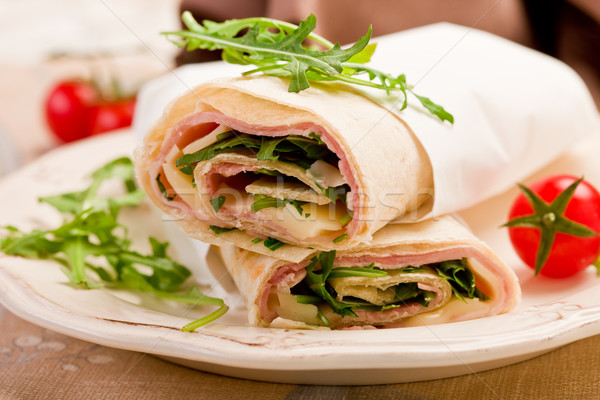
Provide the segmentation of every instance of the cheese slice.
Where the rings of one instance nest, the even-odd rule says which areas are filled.
[[[338,168],[322,160],[316,160],[310,167],[307,171],[308,175],[312,177],[317,183],[323,187],[335,187],[340,186],[346,183]]]
[[[332,209],[330,216],[330,205],[320,205],[312,203],[302,205],[303,213],[302,217],[293,205],[287,204],[283,207],[273,208],[266,208],[258,211],[265,219],[276,222],[287,230],[291,234],[301,240],[318,236],[324,234],[329,234],[333,231],[338,231],[342,229],[342,224],[338,221],[345,215],[346,210],[341,207],[331,205]],[[311,215],[306,217],[307,213]]]
[[[305,323],[314,325],[319,323],[318,315],[318,309],[316,305],[298,303],[295,296],[289,293],[281,292],[277,292],[278,305],[275,307],[279,316],[286,319],[296,321],[300,321]]]
[[[325,205],[331,202],[327,197],[320,193],[315,192],[313,189],[300,182],[289,182],[284,179],[278,179],[274,177],[263,177],[245,187],[246,192],[252,194],[260,194],[279,199],[286,199],[304,201],[324,205]]]
[[[178,147],[174,146],[168,154],[162,166],[164,174],[169,183],[177,194],[189,205],[194,208],[195,206],[196,191],[193,186],[193,176],[182,173],[176,166],[176,160],[183,155]]]
[[[231,128],[223,125],[219,125],[218,127],[214,129],[211,133],[193,142],[186,146],[183,150],[183,154],[189,154],[194,153],[203,149],[217,142],[218,141],[217,137],[219,134],[231,131]]]

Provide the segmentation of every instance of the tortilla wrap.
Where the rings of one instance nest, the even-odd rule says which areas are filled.
[[[421,144],[400,117],[360,94],[331,85],[316,85],[298,94],[287,92],[288,83],[282,79],[264,76],[215,80],[198,86],[172,103],[146,136],[143,145],[136,153],[136,168],[139,181],[153,202],[177,222],[188,235],[215,244],[220,244],[219,233],[210,230],[209,226],[238,229],[234,244],[248,249],[255,238],[272,238],[291,244],[323,250],[345,249],[371,240],[373,233],[389,222],[417,209],[434,192],[431,164]],[[293,151],[265,159],[261,150],[247,146],[247,142],[260,143],[284,139],[283,146]],[[183,156],[193,156],[233,139],[237,141],[243,139],[240,146],[216,151],[210,156],[188,164],[180,164]],[[265,199],[279,204],[253,211],[253,201]],[[313,159],[301,152],[296,143],[319,150]],[[187,173],[181,172],[183,167],[190,167]],[[221,197],[221,204],[213,203]]]
[[[248,251],[232,245],[218,247],[218,253],[247,305],[249,324],[267,327],[298,328],[323,328],[326,324],[330,329],[349,328],[395,327],[436,324],[474,319],[508,312],[516,306],[520,299],[520,288],[515,274],[481,241],[453,217],[445,216],[438,219],[403,225],[388,225],[376,233],[371,246],[336,252],[332,272],[341,267],[373,267],[388,272],[384,277],[368,278],[352,277],[331,279],[326,282],[333,287],[338,300],[346,300],[339,295],[387,306],[373,312],[373,307],[354,310],[357,317],[337,315],[325,301],[318,305],[297,303],[294,293],[305,293],[307,271],[321,252],[314,251],[297,262],[291,262]],[[462,292],[463,299],[459,298],[448,280],[442,278],[437,269],[443,261],[460,260],[472,273],[476,287],[484,296],[469,298]],[[427,305],[414,300],[396,301],[388,296],[407,282],[416,282],[418,287],[431,295]],[[329,323],[325,324],[318,318],[318,309],[326,316]]]

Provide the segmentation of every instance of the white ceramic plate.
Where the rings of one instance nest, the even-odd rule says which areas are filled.
[[[197,279],[209,293],[225,297],[232,306],[231,312],[217,322],[192,333],[181,333],[180,327],[211,310],[194,309],[104,289],[83,290],[72,287],[55,263],[0,256],[0,301],[13,313],[36,324],[75,337],[108,346],[157,355],[194,368],[232,376],[278,382],[314,384],[378,384],[442,378],[489,369],[526,359],[579,339],[600,333],[600,282],[591,268],[574,278],[558,281],[541,278],[532,279],[530,270],[521,266],[511,251],[504,231],[496,228],[501,224],[512,195],[512,191],[461,214],[473,225],[476,232],[491,244],[509,264],[514,265],[523,287],[523,304],[509,314],[471,321],[434,326],[368,331],[297,331],[247,327],[244,307],[225,276],[219,286],[207,271],[203,253],[205,246],[196,246],[178,232],[172,221],[166,221],[148,205],[126,215],[134,237],[142,245],[141,238],[150,234],[170,240],[177,257],[193,269]],[[24,229],[57,226],[62,220],[52,208],[36,201],[38,197],[86,187],[86,174],[111,159],[132,153],[133,138],[127,133],[102,136],[61,148],[0,181],[0,225],[12,224]],[[592,150],[600,147],[600,140],[593,138],[579,146],[541,174],[562,171],[584,174],[597,186],[600,182],[600,165]]]

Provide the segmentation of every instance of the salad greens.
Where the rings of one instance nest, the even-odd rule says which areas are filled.
[[[464,257],[463,259],[446,261],[432,265],[439,275],[449,282],[455,295],[460,299],[464,301],[464,297],[471,298],[478,298],[484,301],[490,299],[480,291],[476,286],[474,277],[468,266],[467,261]]]
[[[211,230],[217,235],[227,232],[235,230],[237,228],[227,228],[221,227],[214,225],[210,225],[209,228]]]
[[[222,50],[222,57],[224,61],[235,64],[257,66],[243,74],[250,74],[261,72],[267,75],[290,78],[289,91],[297,93],[310,87],[310,82],[335,82],[384,90],[388,96],[393,91],[400,91],[404,98],[402,110],[408,106],[408,93],[412,94],[430,113],[436,116],[442,121],[454,122],[454,117],[442,107],[426,97],[417,95],[406,81],[405,74],[396,75],[388,74],[366,65],[375,51],[376,44],[369,44],[371,36],[371,27],[351,48],[343,49],[338,43],[334,44],[313,32],[316,26],[316,17],[312,14],[296,25],[273,19],[260,17],[216,22],[208,20],[198,23],[189,11],[182,13],[182,21],[188,29],[174,32],[162,32],[169,38],[173,36],[184,39],[180,41],[170,40],[175,44],[190,51],[197,49],[214,50]],[[366,75],[367,79],[357,77]]]
[[[266,238],[263,243],[265,247],[267,247],[269,250],[274,251],[284,246],[286,243],[270,237]]]
[[[255,212],[259,211],[265,208],[278,208],[283,207],[289,204],[293,206],[301,217],[304,211],[301,206],[307,203],[302,201],[287,199],[280,199],[258,194],[253,196],[255,200],[251,206],[251,210]],[[307,218],[311,215],[307,213],[305,215]]]
[[[344,302],[337,301],[331,292],[331,288],[326,287],[326,281],[328,280],[331,273],[336,255],[336,251],[334,249],[333,251],[323,252],[313,258],[306,270],[307,274],[303,281],[307,284],[308,288],[324,301],[327,302],[334,312],[342,316],[348,316],[357,317],[356,313],[352,310],[352,305]],[[321,267],[319,271],[314,271],[318,264]]]
[[[215,212],[218,212],[224,204],[226,200],[226,197],[224,196],[217,196],[219,197],[212,198],[210,201],[211,204]]]
[[[175,199],[176,195],[169,195],[162,181],[161,180],[161,174],[159,173],[156,178],[157,184],[158,187],[161,193],[168,201],[172,201]]]
[[[348,236],[349,235],[345,233],[337,237],[332,240],[333,243],[337,244],[341,242],[347,238]]]
[[[62,226],[47,231],[36,229],[28,233],[11,226],[3,227],[7,234],[0,239],[0,251],[8,255],[19,256],[32,259],[45,259],[57,262],[72,284],[88,289],[106,287],[151,293],[165,299],[195,305],[211,305],[219,307],[216,311],[183,327],[182,331],[191,331],[222,316],[228,309],[223,300],[205,295],[186,281],[192,273],[184,266],[167,256],[168,244],[150,237],[151,254],[143,254],[131,249],[131,240],[128,236],[127,228],[117,221],[121,208],[139,205],[146,195],[135,185],[133,162],[125,157],[110,162],[93,172],[91,185],[86,190],[41,198],[39,201],[50,205],[67,217]],[[115,178],[121,179],[126,194],[110,197],[99,197],[98,192],[105,181]]]
[[[246,152],[251,151],[256,154],[258,160],[277,160],[297,165],[304,169],[308,169],[316,160],[334,157],[333,153],[321,141],[321,145],[316,139],[295,135],[283,137],[263,137],[236,132],[234,136],[227,136],[213,144],[196,152],[184,155],[176,161],[176,165],[185,174],[192,175],[195,163],[212,159],[218,154],[225,152]]]

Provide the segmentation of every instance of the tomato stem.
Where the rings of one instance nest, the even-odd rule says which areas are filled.
[[[557,218],[555,213],[553,212],[549,212],[545,214],[542,217],[541,221],[545,228],[552,228],[553,225]]]

